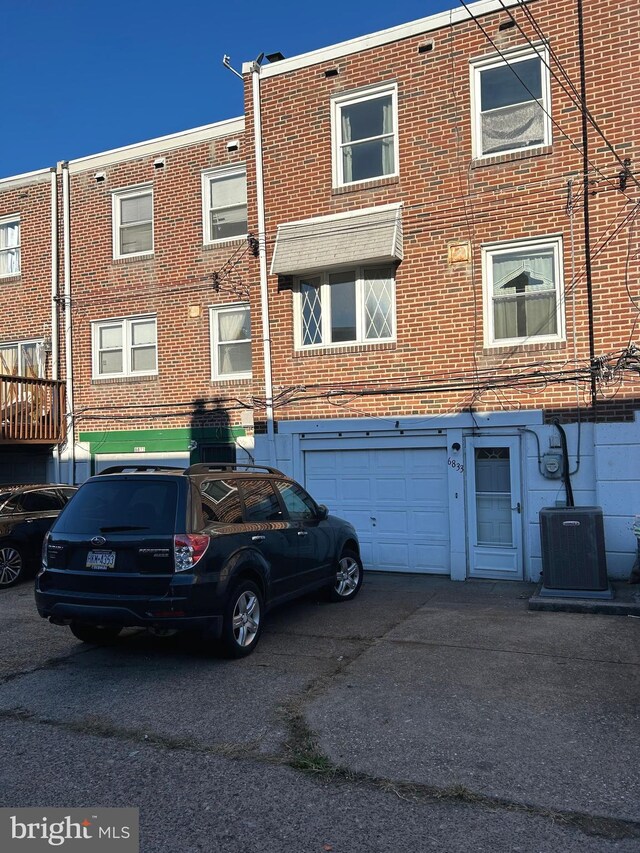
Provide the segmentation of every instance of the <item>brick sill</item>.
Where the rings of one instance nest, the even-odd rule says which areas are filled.
[[[90,381],[92,386],[131,384],[140,384],[150,382],[154,383],[159,381],[159,375],[153,376],[144,376],[116,377],[102,378],[98,379],[94,378]]]
[[[399,184],[399,176],[395,175],[387,178],[381,178],[368,181],[364,181],[332,188],[332,196],[337,196],[345,194],[398,184]]]
[[[502,154],[475,159],[471,161],[471,168],[476,169],[494,165],[538,157],[551,155],[553,152],[553,146],[547,145],[521,151],[513,152],[506,152]]]
[[[539,352],[558,351],[566,349],[567,345],[567,341],[560,341],[558,342],[537,343],[523,344],[518,344],[490,347],[484,347],[482,350],[482,355],[487,356],[521,352]]]
[[[112,261],[113,265],[117,266],[138,263],[142,263],[155,260],[155,256],[153,252],[148,254],[131,257],[113,258]]]
[[[389,343],[367,344],[358,344],[343,346],[336,346],[307,350],[293,350],[293,358],[308,358],[315,357],[336,356],[348,354],[354,354],[397,349],[397,342],[387,342]]]
[[[9,275],[0,277],[0,285],[9,284],[19,283],[22,277],[21,273],[16,273]]]

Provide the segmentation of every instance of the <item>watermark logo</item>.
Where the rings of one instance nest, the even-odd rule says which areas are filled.
[[[18,809],[0,808],[0,849],[5,853],[40,853],[53,850],[62,850],[68,853],[139,853],[139,810],[135,808],[66,809],[52,808],[41,809],[27,808]]]

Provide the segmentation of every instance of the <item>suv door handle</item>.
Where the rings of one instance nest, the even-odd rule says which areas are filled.
[[[252,541],[256,542],[260,542],[265,540],[265,536],[263,535],[256,535],[252,536]]]
[[[298,531],[297,535],[300,536],[307,536],[308,534],[308,532],[306,531],[300,530],[302,531]]]

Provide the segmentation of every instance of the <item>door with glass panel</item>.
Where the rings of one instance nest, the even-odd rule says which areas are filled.
[[[522,580],[523,576],[522,531],[522,507],[520,465],[520,442],[518,437],[473,437],[468,440],[466,450],[468,531],[468,573],[469,577]]]

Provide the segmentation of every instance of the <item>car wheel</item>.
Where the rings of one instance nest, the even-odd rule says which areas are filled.
[[[0,588],[10,587],[15,584],[25,576],[25,563],[21,552],[14,544],[6,543],[0,549]]]
[[[107,645],[114,641],[121,631],[123,627],[115,625],[92,625],[75,622],[70,623],[70,629],[72,633],[76,638],[85,643],[97,645]]]
[[[331,601],[337,602],[351,600],[358,592],[361,586],[363,578],[363,567],[360,558],[356,552],[346,548],[342,553],[338,563],[338,568],[329,595]]]
[[[227,657],[238,658],[247,656],[255,649],[262,630],[262,621],[264,608],[262,593],[256,584],[251,581],[243,580],[234,587],[228,601],[225,612],[221,639],[224,653]]]

